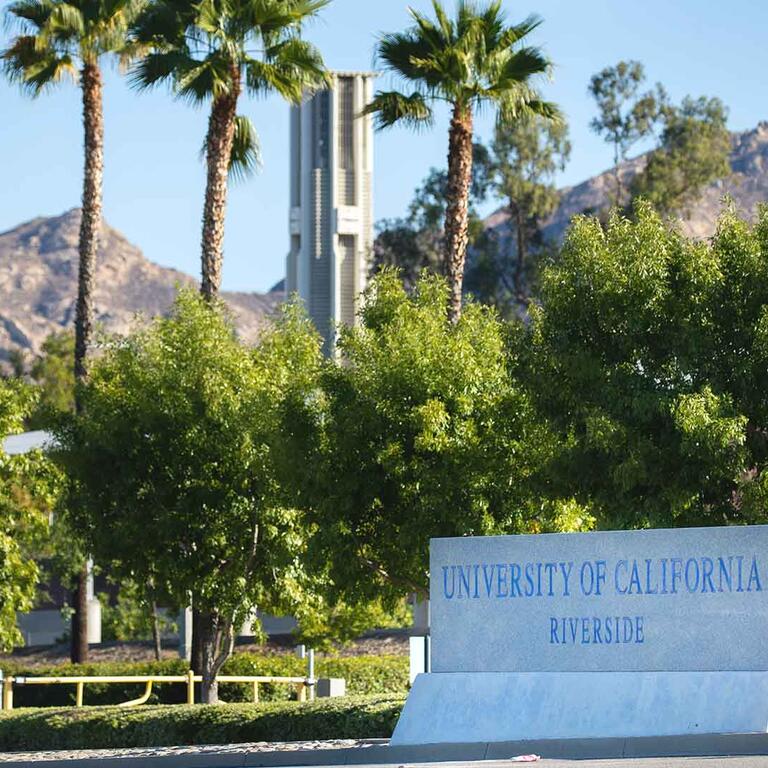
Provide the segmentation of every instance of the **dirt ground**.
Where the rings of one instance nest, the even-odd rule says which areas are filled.
[[[341,646],[332,651],[332,655],[348,656],[371,655],[408,655],[409,637],[403,633],[377,633],[359,639],[347,645]],[[149,661],[154,660],[154,650],[150,642],[112,642],[90,647],[90,662],[116,662]],[[20,662],[29,667],[46,667],[69,662],[69,648],[65,645],[23,648],[14,650],[11,654],[0,655],[0,669],[5,661]],[[267,654],[287,654],[294,653],[294,642],[289,636],[274,638],[262,645],[239,641],[235,648],[235,653],[248,652]],[[177,646],[163,647],[163,658],[178,658]]]

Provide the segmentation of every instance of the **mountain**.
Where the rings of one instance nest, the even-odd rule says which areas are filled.
[[[768,121],[759,123],[755,129],[741,133],[732,134],[731,166],[733,173],[730,178],[715,182],[705,189],[701,198],[692,208],[690,219],[681,221],[681,230],[692,237],[701,238],[710,237],[714,232],[717,219],[722,207],[723,195],[728,194],[733,198],[738,211],[745,216],[753,217],[757,203],[768,201]],[[543,224],[543,234],[550,240],[561,241],[572,216],[582,213],[598,211],[609,206],[609,194],[614,188],[613,170],[609,170],[574,186],[562,189],[559,206]],[[622,182],[626,187],[646,163],[647,154],[629,160],[620,167]],[[496,230],[502,238],[508,231],[507,223],[508,217],[505,209],[499,209],[486,220],[486,226]]]
[[[0,364],[14,347],[36,354],[47,335],[73,325],[77,279],[77,251],[80,211],[76,209],[57,217],[35,219],[0,235]],[[151,316],[167,312],[177,285],[192,285],[195,281],[189,275],[151,263],[120,233],[104,224],[97,267],[95,304],[97,321],[109,331],[126,333],[136,313]],[[703,238],[713,234],[724,193],[731,194],[740,213],[753,216],[757,203],[768,200],[768,122],[762,122],[753,130],[732,135],[731,177],[708,187],[681,228],[692,237]],[[559,207],[544,224],[544,235],[550,239],[560,241],[572,216],[587,211],[596,211],[607,207],[613,183],[613,171],[607,171],[575,186],[562,189]],[[284,299],[283,286],[280,282],[268,294],[223,292],[243,339],[254,340],[267,315]],[[503,240],[509,236],[506,211],[500,208],[486,220],[486,225],[496,230]],[[620,172],[626,185],[647,161],[645,155],[624,163]]]
[[[73,327],[77,286],[78,253],[77,248],[81,214],[78,208],[57,217],[35,219],[0,235],[0,360],[6,360],[13,347],[37,354],[42,343],[50,333]],[[147,260],[139,249],[118,232],[105,223],[102,229],[95,279],[95,314],[97,323],[109,331],[123,333],[128,331],[136,314],[153,316],[167,312],[179,285],[195,285],[193,278],[177,270],[162,267]],[[249,341],[255,338],[266,317],[284,298],[283,292],[274,290],[266,294],[222,292],[222,297],[229,305],[241,336]]]

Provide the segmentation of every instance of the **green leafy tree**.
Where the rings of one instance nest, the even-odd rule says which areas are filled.
[[[405,218],[380,221],[375,242],[372,269],[373,275],[383,267],[397,268],[405,284],[410,290],[415,284],[424,269],[436,274],[444,274],[443,248],[444,244],[443,229],[447,202],[448,184],[448,173],[444,170],[432,168],[415,192]],[[474,142],[473,149],[472,177],[470,188],[468,220],[470,245],[475,246],[482,236],[484,225],[477,211],[477,205],[484,201],[490,188],[491,162],[489,150],[481,142]]]
[[[300,489],[301,504],[316,527],[309,546],[317,570],[326,571],[336,597],[353,603],[381,599],[390,604],[412,590],[423,594],[427,587],[429,537],[478,535],[555,529],[573,524],[572,507],[560,502],[542,502],[533,477],[553,448],[547,432],[533,419],[528,400],[509,377],[503,325],[491,309],[469,302],[457,324],[446,322],[445,307],[450,288],[442,277],[423,275],[412,294],[406,292],[395,270],[385,270],[373,279],[366,292],[360,327],[342,329],[339,345],[341,361],[329,361],[324,370],[321,396],[292,404],[284,431],[292,486]],[[587,523],[584,511],[578,525]]]
[[[409,218],[382,219],[377,225],[377,233],[374,243],[371,273],[375,274],[385,268],[397,269],[406,288],[412,290],[423,270],[438,274],[442,274],[442,256],[439,245],[439,234],[432,230],[418,229]]]
[[[23,639],[16,625],[16,611],[25,612],[33,609],[40,572],[33,556],[45,542],[50,512],[60,485],[60,478],[53,467],[39,451],[11,456],[4,452],[3,443],[7,435],[22,431],[24,421],[34,407],[35,391],[18,381],[0,381],[0,650],[7,651],[22,643]]]
[[[614,214],[605,230],[595,218],[575,218],[558,261],[544,272],[540,308],[534,308],[532,326],[519,340],[518,374],[535,400],[540,414],[558,434],[562,450],[554,453],[550,471],[553,493],[589,500],[605,527],[688,526],[765,521],[768,482],[768,398],[764,384],[768,361],[768,210],[763,209],[754,228],[726,211],[710,244],[686,239],[643,202],[635,208],[635,222]]]
[[[27,361],[26,350],[19,348],[13,348],[8,353],[8,360],[9,368],[6,370],[0,368],[0,378],[23,378],[26,373]]]
[[[102,78],[101,67],[105,56],[125,54],[128,28],[141,6],[140,0],[18,0],[9,5],[6,12],[9,20],[21,27],[21,32],[0,55],[7,75],[34,97],[67,77],[77,80],[82,93],[85,161],[82,200],[82,215],[79,236],[79,258],[78,287],[75,316],[75,341],[74,376],[81,383],[87,374],[87,356],[93,333],[93,301],[95,266],[102,220],[103,132]],[[72,661],[85,661],[88,655],[86,575],[84,570],[77,589]]]
[[[541,22],[533,16],[518,24],[507,25],[499,0],[481,6],[462,0],[457,3],[455,18],[451,20],[440,1],[433,0],[434,20],[414,10],[409,10],[415,24],[404,32],[383,35],[378,44],[377,56],[387,71],[403,81],[406,91],[379,91],[365,111],[375,115],[379,129],[400,123],[417,128],[432,124],[434,103],[446,103],[452,112],[449,132],[448,173],[444,227],[444,263],[451,289],[448,312],[451,321],[456,322],[460,316],[464,270],[469,234],[468,202],[472,171],[473,113],[483,106],[495,106],[502,121],[510,122],[529,114],[539,114],[549,119],[559,115],[554,105],[541,100],[534,87],[535,78],[546,73],[551,65],[537,48],[525,44],[525,39]]]
[[[620,165],[627,160],[629,151],[636,143],[652,134],[661,108],[666,101],[666,94],[658,83],[655,90],[640,94],[639,91],[645,80],[644,67],[639,61],[621,61],[613,67],[607,67],[590,79],[589,92],[596,101],[599,113],[591,122],[592,130],[613,146],[614,153],[615,205],[620,207],[625,204],[621,170]]]
[[[643,171],[633,182],[632,195],[650,200],[658,210],[667,215],[678,213],[690,217],[690,207],[698,201],[705,187],[714,181],[728,177],[731,172],[729,160],[731,141],[727,125],[727,109],[719,99],[702,97],[696,100],[686,96],[681,106],[666,105],[661,114],[663,128],[659,148],[652,152]]]
[[[50,334],[42,344],[40,354],[36,356],[29,369],[29,378],[39,389],[39,398],[37,407],[28,420],[29,429],[38,429],[48,427],[57,414],[72,412],[75,408],[75,384],[73,364],[75,343],[73,334],[70,330]]]
[[[195,104],[211,103],[204,149],[207,169],[202,231],[202,292],[208,299],[218,293],[221,282],[228,173],[249,173],[259,162],[259,150],[256,132],[249,118],[237,114],[239,97],[244,93],[260,97],[275,92],[292,103],[298,103],[307,90],[325,86],[329,81],[320,55],[313,45],[300,38],[302,26],[327,4],[328,0],[157,0],[147,6],[134,29],[137,47],[150,49],[133,71],[133,83],[140,88],[148,88],[169,80],[176,95]]]
[[[518,303],[526,304],[530,296],[529,288],[535,273],[528,259],[531,248],[541,243],[540,223],[558,207],[559,195],[553,179],[555,174],[565,168],[571,152],[567,125],[564,121],[554,122],[534,117],[528,120],[497,124],[492,146],[495,192],[506,203],[515,236],[514,266],[511,270],[499,269],[498,278]]]
[[[162,656],[161,638],[164,631],[178,631],[175,623],[164,614],[160,612],[154,599],[152,585],[142,585],[129,580],[121,580],[114,601],[110,601],[109,593],[100,593],[98,597],[102,606],[102,639],[122,641],[153,640],[155,660],[161,660]]]
[[[268,612],[290,611],[295,607],[301,575],[298,561],[304,537],[300,514],[285,507],[275,473],[271,447],[278,434],[279,415],[287,399],[303,400],[311,395],[321,357],[320,343],[308,320],[292,306],[264,335],[255,351],[244,347],[220,306],[185,290],[179,295],[169,317],[158,320],[110,346],[96,364],[83,393],[87,408],[59,432],[63,462],[75,483],[76,496],[70,507],[74,527],[84,536],[98,561],[107,564],[113,577],[151,585],[158,601],[173,607],[187,605],[190,593],[202,620],[202,701],[217,701],[216,674],[231,652],[236,630],[256,605]]]

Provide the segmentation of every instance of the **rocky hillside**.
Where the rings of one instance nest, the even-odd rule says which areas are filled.
[[[704,191],[702,198],[693,208],[690,219],[681,223],[682,231],[699,239],[713,235],[723,196],[727,194],[732,196],[739,211],[746,216],[753,216],[757,204],[768,200],[768,122],[762,122],[753,130],[732,135],[731,165],[733,173],[730,178],[714,183]],[[609,205],[609,192],[613,190],[613,171],[609,170],[578,185],[561,190],[561,199],[559,207],[544,225],[544,232],[550,239],[561,240],[572,216],[580,213],[597,211]],[[626,186],[645,163],[645,155],[628,161],[621,169],[622,181]],[[487,225],[495,229],[503,236],[507,230],[507,213],[501,208],[486,220]]]
[[[35,354],[49,333],[73,326],[77,285],[79,209],[74,209],[58,217],[35,219],[0,235],[0,360],[7,359],[8,352],[15,347]],[[175,294],[176,286],[195,283],[193,278],[176,270],[165,268],[148,261],[139,249],[118,232],[105,224],[103,228],[96,275],[95,307],[97,322],[109,331],[125,333],[137,313],[152,316],[166,312]],[[274,291],[267,294],[223,292],[223,297],[231,308],[241,335],[248,341],[255,337],[266,315],[274,310],[283,297],[282,292]]]

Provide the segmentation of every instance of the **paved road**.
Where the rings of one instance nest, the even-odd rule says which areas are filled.
[[[517,763],[510,761],[404,763],[376,766],[376,768],[515,768],[519,765],[535,768],[710,768],[768,768],[768,756],[762,757],[707,757],[622,759],[610,760],[543,760],[527,763]],[[350,768],[350,766],[325,766],[322,768]],[[292,768],[316,768],[316,766],[296,766]]]
[[[183,753],[179,752],[153,756],[148,754],[149,750],[125,750],[119,757],[100,751],[69,753],[65,759],[56,759],[55,753],[0,754],[0,761],[8,768],[30,767],[35,768],[120,768],[121,764],[133,767],[139,765],[155,768],[220,768],[257,764],[242,753],[240,760],[236,751],[230,751],[213,753],[207,750],[186,749]],[[469,761],[379,764],[375,768],[510,768],[527,765],[536,768],[768,768],[768,756],[746,757],[705,757],[621,759],[603,760],[541,760],[533,762],[516,762],[508,760],[492,761]],[[322,768],[350,768],[350,765],[326,766]],[[292,768],[318,768],[314,766],[295,766]]]
[[[768,768],[768,756],[762,757],[735,757],[731,758],[717,757],[656,758],[601,760],[542,760],[531,763],[513,763],[509,761],[488,761],[469,763],[460,763],[418,764],[418,768],[436,768],[440,766],[455,768],[466,766],[474,768],[508,768],[529,765],[533,768],[678,768],[717,768],[721,766],[729,768]],[[408,768],[417,768],[416,764]]]

